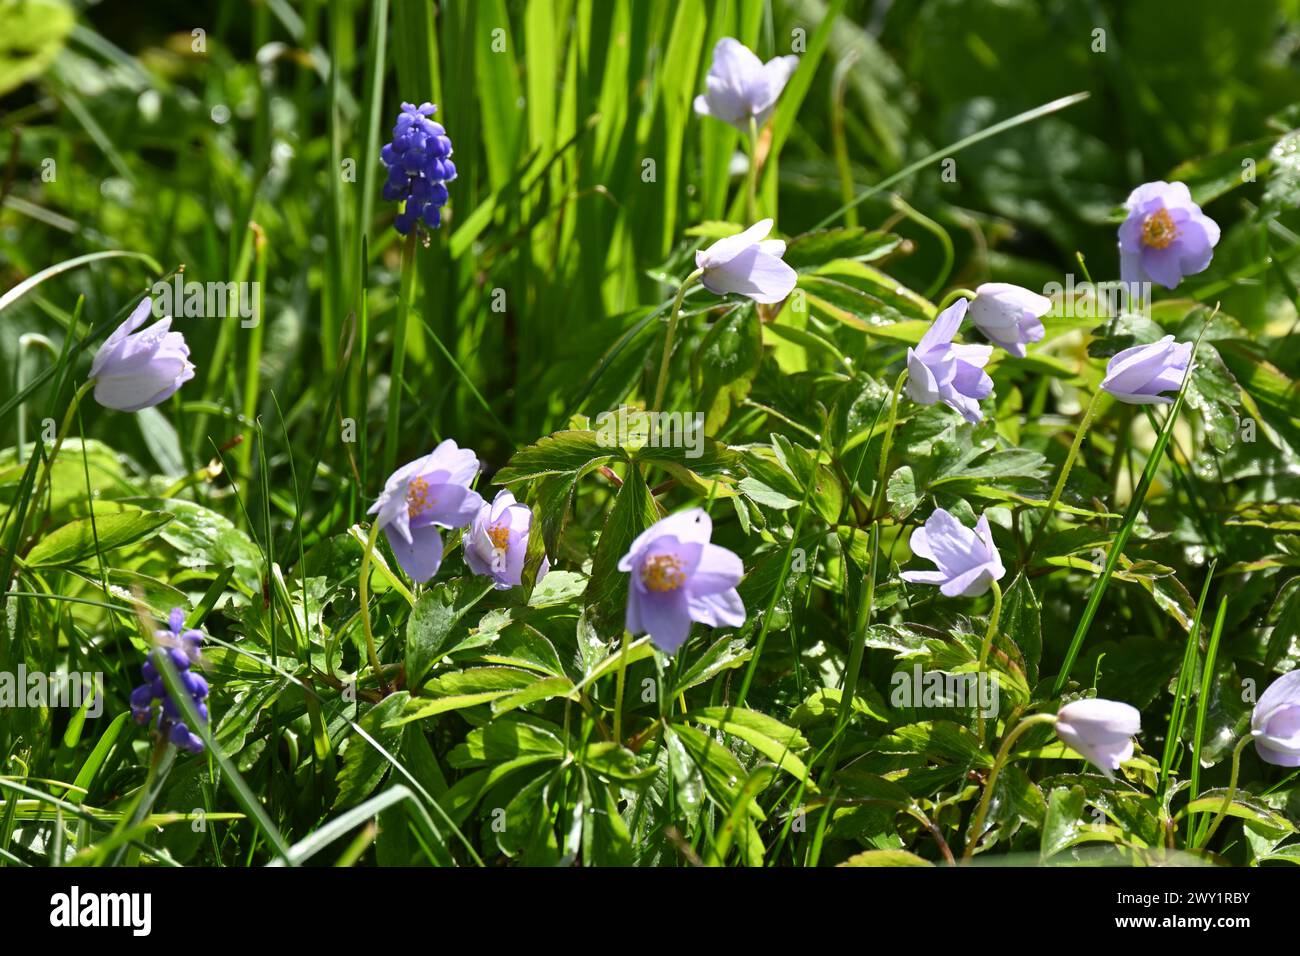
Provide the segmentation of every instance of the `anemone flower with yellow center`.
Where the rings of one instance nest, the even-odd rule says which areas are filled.
[[[1154,182],[1141,185],[1131,193],[1126,204],[1128,215],[1118,232],[1122,281],[1128,285],[1151,282],[1173,290],[1184,277],[1203,271],[1209,264],[1220,235],[1218,224],[1204,214],[1192,198],[1187,186],[1180,182]]]
[[[635,635],[648,633],[657,647],[670,654],[675,653],[687,640],[692,621],[715,627],[740,627],[746,620],[745,608],[736,588],[744,573],[741,559],[730,550],[711,543],[712,521],[703,509],[693,509],[662,519],[634,540],[628,553],[621,559],[618,569],[631,575],[626,616],[626,629]]]
[[[470,523],[482,504],[482,498],[469,487],[479,469],[479,462],[472,450],[460,448],[449,438],[428,455],[404,465],[391,475],[377,501],[369,510],[385,534],[399,564],[414,582],[422,583],[433,577],[441,564],[443,547],[439,528],[459,528]]]
[[[503,590],[522,584],[533,516],[528,506],[518,502],[509,491],[501,490],[491,503],[483,503],[465,536],[464,551],[466,563],[474,573],[490,577],[496,589]],[[544,555],[536,578],[540,581],[550,567]]]

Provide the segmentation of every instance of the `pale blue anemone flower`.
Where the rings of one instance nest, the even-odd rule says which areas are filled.
[[[751,118],[760,128],[770,118],[781,93],[798,65],[798,57],[793,55],[775,57],[765,64],[742,43],[732,37],[723,37],[715,44],[711,66],[706,77],[706,92],[696,97],[694,107],[696,113],[713,117],[734,126],[743,133],[748,133]]]
[[[1300,670],[1293,670],[1274,681],[1262,695],[1253,710],[1251,724],[1257,752],[1262,760],[1275,765],[1287,767],[1300,767]]]
[[[1016,357],[1026,357],[1026,345],[1043,340],[1046,331],[1041,320],[1052,308],[1051,299],[1022,287],[1006,283],[983,283],[975,289],[976,296],[969,306],[967,313],[975,326],[992,342]]]
[[[402,466],[389,477],[381,494],[368,513],[377,515],[376,521],[385,534],[399,564],[416,583],[424,583],[436,574],[443,556],[443,545],[439,528],[459,528],[470,524],[484,503],[480,495],[469,487],[479,470],[480,464],[473,450],[458,448],[454,440],[446,439],[428,455]]]
[[[637,537],[618,565],[620,571],[631,573],[626,618],[626,629],[634,635],[649,634],[655,645],[668,654],[675,653],[687,639],[692,621],[712,626],[740,627],[746,620],[745,608],[736,588],[744,573],[741,559],[730,550],[710,543],[712,524],[707,512],[697,508],[663,518]]]
[[[194,377],[195,368],[189,360],[189,350],[183,335],[170,329],[172,317],[165,317],[142,331],[136,331],[151,314],[151,300],[146,297],[117,329],[103,343],[94,357],[89,377],[95,382],[94,397],[101,405],[120,411],[133,412],[160,404],[177,391],[180,386]]]
[[[1133,190],[1126,202],[1128,216],[1118,230],[1122,282],[1130,283],[1150,281],[1170,289],[1175,288],[1185,276],[1201,272],[1209,265],[1220,234],[1219,226],[1200,210],[1185,183],[1157,181],[1142,185]]]
[[[492,578],[495,588],[502,590],[520,585],[533,521],[532,511],[527,505],[517,502],[511,492],[502,489],[490,504],[485,502],[478,511],[463,541],[465,561],[473,573]],[[549,569],[549,563],[544,555],[536,578],[539,582]]]
[[[705,288],[718,295],[734,293],[746,296],[759,303],[771,304],[783,301],[794,288],[797,278],[795,271],[782,260],[787,245],[783,240],[766,238],[773,227],[773,220],[768,218],[759,221],[742,233],[724,238],[696,253],[696,264],[701,273],[701,281]]]
[[[1101,388],[1123,402],[1130,404],[1171,404],[1174,397],[1159,394],[1168,391],[1177,392],[1181,387],[1189,366],[1193,347],[1191,343],[1178,343],[1171,334],[1154,343],[1136,346],[1118,352],[1108,362],[1106,375],[1101,384]]]
[[[937,584],[944,595],[950,597],[974,597],[986,593],[993,583],[1006,575],[986,516],[980,516],[974,531],[965,527],[957,518],[942,508],[936,508],[924,525],[913,532],[909,547],[916,556],[934,563],[938,571],[908,571],[900,574],[904,580],[912,583]]]
[[[1099,768],[1108,777],[1134,754],[1133,738],[1140,730],[1140,712],[1127,703],[1098,698],[1074,700],[1060,708],[1055,726],[1057,736],[1072,749]]]
[[[956,344],[952,341],[968,308],[969,302],[962,297],[940,313],[915,348],[907,351],[908,376],[907,393],[917,404],[930,405],[940,401],[957,410],[970,423],[978,423],[982,418],[979,401],[989,396],[993,389],[992,380],[983,370],[992,353],[992,346]]]

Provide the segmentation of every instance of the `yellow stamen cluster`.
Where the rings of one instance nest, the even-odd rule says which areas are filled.
[[[1142,226],[1142,243],[1150,248],[1161,249],[1167,248],[1178,236],[1178,229],[1167,210],[1162,208],[1147,217]]]
[[[424,478],[416,478],[409,483],[407,492],[408,516],[413,519],[423,513],[433,506],[434,502],[429,496],[430,485]]]
[[[509,527],[506,525],[497,525],[487,529],[486,533],[493,546],[496,550],[503,551],[507,549],[509,540]]]
[[[641,573],[643,582],[651,591],[666,592],[678,590],[685,581],[686,577],[681,560],[673,554],[659,554],[649,558],[642,564]]]

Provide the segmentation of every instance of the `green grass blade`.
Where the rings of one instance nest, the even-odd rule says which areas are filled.
[[[861,192],[850,202],[823,218],[814,228],[818,229],[825,228],[849,210],[874,195],[888,189],[924,168],[980,142],[1022,125],[1032,122],[1082,102],[1092,94],[1081,92],[1054,100],[995,124],[979,132],[963,138],[942,149],[935,151]]]
[[[1121,555],[1135,524],[1170,440],[1173,430],[1186,399],[1187,388],[1191,380],[1190,368],[1195,361],[1195,348],[1189,364],[1189,372],[1152,449],[1142,476],[1127,510],[1120,528],[1110,545],[1102,573],[1094,584],[1083,613],[1066,653],[1060,670],[1052,688],[1053,695],[1059,695],[1063,689]]]

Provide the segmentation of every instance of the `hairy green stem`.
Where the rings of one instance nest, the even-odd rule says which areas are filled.
[[[613,736],[616,743],[622,746],[622,717],[627,665],[627,657],[631,636],[628,630],[624,628],[621,645],[619,667],[616,677],[616,698],[613,722]]]
[[[262,353],[265,327],[265,290],[267,286],[268,255],[265,232],[254,224],[249,224],[254,230],[254,255],[256,282],[256,292],[252,303],[257,319],[256,324],[252,327],[248,350],[245,357],[246,365],[244,377],[243,409],[245,418],[251,423],[257,420]],[[251,466],[253,446],[250,433],[239,449],[240,474],[247,475]]]
[[[369,663],[383,694],[387,693],[386,683],[379,662],[370,618],[369,599],[369,575],[372,554],[376,543],[379,530],[378,516],[372,523],[361,561],[359,576],[359,588],[360,610]]]
[[[864,575],[853,639],[844,679],[844,685],[836,719],[835,730],[836,741],[823,772],[823,779],[829,779],[836,767],[842,740],[841,735],[849,720],[864,653],[866,635],[873,614],[876,578],[879,560],[879,544],[881,512],[893,434],[896,425],[899,397],[908,374],[905,370],[896,380],[890,399],[890,410],[883,438],[869,518],[872,522],[870,567]]]
[[[697,269],[683,280],[678,289],[671,308],[652,410],[661,411],[667,383],[668,372],[674,339],[682,305],[688,287],[703,274],[703,270]]]
[[[411,305],[418,275],[416,260],[416,229],[412,228],[403,247],[401,268],[400,293],[393,333],[393,350],[390,374],[384,455],[384,474],[390,474],[395,467],[398,441],[398,431],[407,336],[409,332]]]
[[[1239,776],[1241,754],[1245,747],[1254,737],[1247,733],[1239,741],[1233,751],[1229,785],[1223,803],[1217,813],[1203,839],[1197,844],[1198,848],[1208,846],[1215,833],[1225,818],[1235,796]]]
[[[39,503],[46,487],[49,482],[53,464],[66,438],[73,418],[85,394],[95,386],[95,380],[91,379],[86,382],[74,393],[58,430],[53,448],[43,462],[41,471],[30,500],[39,510]]]
[[[989,619],[987,631],[982,643],[978,664],[977,679],[982,679],[998,627],[1002,603],[1002,592],[999,583],[995,580],[990,583],[993,594],[993,606]],[[982,743],[984,737],[984,715],[981,709],[978,714],[978,737]]]
[[[1012,746],[1025,732],[1034,726],[1056,722],[1057,718],[1055,714],[1039,714],[1026,717],[1006,736],[996,756],[979,803],[969,829],[967,842],[963,855],[963,860],[971,858],[980,839],[997,779],[1004,766],[1009,762]]]
[[[982,643],[978,666],[981,671],[985,668],[997,630],[999,621],[1002,601],[1002,592],[999,583],[995,580],[990,583],[994,598],[994,602],[985,637]]]
[[[1028,565],[1060,500],[1067,480],[1098,408],[1099,403],[1104,393],[1099,388],[1089,403],[1074,438],[1047,506],[1032,538],[1024,563]]]
[[[880,509],[884,499],[888,458],[892,448],[892,440],[897,421],[898,404],[902,389],[908,377],[908,373],[905,369],[898,377],[892,390],[890,410],[886,429],[882,437],[882,449],[877,471],[877,479],[873,494],[870,519],[878,522]]]
[[[751,116],[749,120],[749,160],[747,174],[747,182],[746,203],[747,225],[752,225],[758,220],[757,190],[758,176],[758,158],[759,136],[756,118]]]
[[[23,395],[27,384],[27,369],[26,354],[30,347],[38,345],[48,350],[57,363],[59,356],[59,351],[47,337],[38,333],[28,333],[19,337],[16,361],[16,394]],[[16,423],[17,431],[16,460],[17,464],[24,464],[24,455],[26,440],[26,419],[24,403],[19,403]]]
[[[943,286],[950,275],[955,256],[952,240],[945,229],[937,222],[913,207],[900,195],[895,194],[891,198],[891,203],[902,215],[933,235],[940,244],[942,252],[942,259],[938,273],[924,292],[925,298],[932,298]],[[962,294],[970,290],[957,290]],[[967,298],[975,298],[972,292]]]
[[[947,293],[940,301],[937,307],[937,311],[941,312],[949,306],[953,304],[957,299],[963,297],[972,300],[976,298],[976,292],[967,288],[955,288]]]

